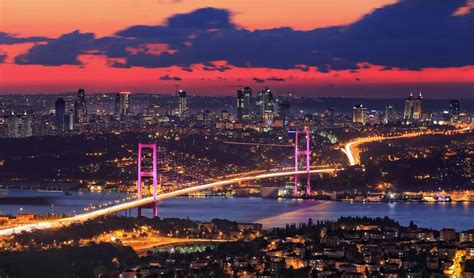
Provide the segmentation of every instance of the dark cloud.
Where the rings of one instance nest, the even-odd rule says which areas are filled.
[[[393,68],[388,66],[386,66],[381,69],[379,70],[382,71],[386,71],[393,70]]]
[[[231,12],[225,9],[207,8],[199,9],[190,13],[171,16],[164,25],[152,26],[141,25],[133,26],[119,32],[113,37],[94,39],[92,34],[71,33],[63,36],[42,46],[35,46],[28,53],[17,58],[17,63],[55,65],[67,64],[78,65],[77,55],[93,51],[115,58],[125,58],[125,63],[112,63],[116,67],[136,67],[156,68],[174,66],[186,68],[193,64],[204,64],[213,61],[227,61],[228,66],[204,65],[205,70],[225,71],[232,66],[239,67],[258,67],[308,70],[311,65],[321,72],[327,72],[331,70],[357,70],[362,62],[362,68],[367,68],[369,64],[381,65],[387,68],[398,68],[416,70],[427,67],[441,68],[474,65],[474,56],[471,51],[474,47],[474,16],[472,12],[460,15],[455,12],[467,3],[463,0],[402,0],[396,3],[377,9],[350,25],[316,29],[307,31],[300,31],[289,28],[280,28],[252,31],[237,27],[231,20]],[[152,43],[165,43],[174,51],[155,54],[144,51],[130,52],[128,48],[133,48]]]
[[[192,72],[193,72],[193,69],[189,67],[183,67],[181,68],[183,71]]]
[[[260,78],[254,77],[253,80],[255,83],[265,83],[265,80]]]
[[[0,54],[0,63],[3,63],[7,57],[7,55],[5,54]]]
[[[35,43],[36,42],[43,42],[51,40],[49,38],[36,36],[30,37],[26,37],[20,38],[10,34],[4,32],[0,32],[0,44],[11,44],[26,43],[31,42]]]
[[[206,71],[216,71],[223,72],[232,69],[231,67],[223,65],[215,65],[215,64],[211,62],[207,62],[203,64],[203,68],[202,69]]]
[[[80,65],[81,63],[77,60],[77,56],[87,51],[93,50],[94,34],[90,33],[80,33],[79,30],[71,33],[63,35],[57,39],[49,42],[43,45],[37,45],[33,47],[25,54],[16,57],[14,61],[18,64],[38,64],[48,66],[71,65]]]
[[[282,82],[286,80],[283,78],[274,77],[271,77],[266,79],[268,81],[273,81]]]
[[[160,80],[165,81],[179,81],[183,80],[181,78],[176,76],[164,75],[165,76],[161,76],[160,79]]]

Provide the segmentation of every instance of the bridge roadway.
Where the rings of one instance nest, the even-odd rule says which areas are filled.
[[[460,125],[460,128],[455,130],[441,131],[420,131],[391,136],[374,136],[356,139],[348,143],[341,149],[346,155],[348,159],[349,164],[352,166],[360,164],[360,160],[358,147],[359,145],[379,141],[390,140],[406,138],[409,138],[426,135],[452,135],[467,132],[471,132],[472,128],[472,125]]]
[[[116,213],[138,207],[144,206],[154,202],[153,196],[150,196],[115,205],[89,212],[80,214],[70,217],[40,222],[29,224],[25,224],[9,228],[0,230],[0,236],[2,236],[28,231],[62,227],[75,222],[82,222],[99,217]],[[157,197],[157,201],[163,200],[195,192],[247,181],[279,177],[290,176],[297,174],[306,174],[306,171],[270,171],[272,172],[261,174],[248,176],[238,177],[190,187],[166,193],[160,194]],[[310,173],[314,174],[323,173],[332,173],[339,170],[335,168],[328,168],[326,169],[318,169],[310,170]]]

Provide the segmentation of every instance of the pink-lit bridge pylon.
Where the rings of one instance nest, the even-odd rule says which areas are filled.
[[[151,204],[153,211],[153,216],[156,217],[158,216],[157,202],[158,204],[157,196],[159,188],[157,180],[157,149],[156,144],[138,144],[138,168],[137,191],[137,198],[140,199],[142,198],[142,178],[146,178],[151,177],[153,184],[153,200],[155,200]],[[152,171],[143,171],[142,167],[143,149],[152,149]],[[138,216],[141,216],[141,211],[142,207],[138,207]]]
[[[311,154],[310,147],[310,131],[307,127],[303,130],[294,130],[295,136],[295,172],[299,172],[299,160],[298,162],[300,156],[305,156],[306,163],[305,167],[307,179],[306,190],[306,195],[307,197],[311,196],[311,192],[310,171],[310,158]],[[305,150],[299,150],[299,134],[305,134],[305,140],[306,146]],[[298,174],[295,174],[294,179],[294,187],[293,196],[298,198]]]

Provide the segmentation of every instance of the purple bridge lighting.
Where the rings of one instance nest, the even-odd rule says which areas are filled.
[[[306,192],[306,196],[311,196],[310,172],[310,157],[311,153],[310,148],[310,131],[307,127],[303,130],[298,130],[294,131],[295,135],[295,171],[299,171],[298,162],[298,158],[301,156],[306,156],[306,167],[307,179]],[[306,138],[306,150],[299,150],[299,134],[305,134]],[[294,179],[294,189],[293,196],[298,198],[298,176],[299,175],[295,174]]]
[[[158,216],[157,201],[158,188],[157,175],[157,149],[156,144],[141,144],[141,142],[138,146],[138,169],[137,192],[137,198],[140,199],[142,198],[142,178],[147,178],[151,177],[153,181],[153,193],[154,201],[151,205],[153,210],[153,216],[156,217]],[[152,165],[152,171],[144,171],[142,168],[142,155],[144,149],[152,149],[152,158],[153,160]],[[141,216],[141,207],[138,207],[138,216]]]

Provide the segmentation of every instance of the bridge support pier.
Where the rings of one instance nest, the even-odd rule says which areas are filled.
[[[157,171],[157,149],[156,144],[141,144],[141,142],[138,146],[138,168],[137,191],[137,198],[140,199],[142,198],[142,178],[147,177],[151,177],[153,182],[153,198],[154,200],[152,204],[153,214],[154,218],[158,216],[158,210],[157,206],[158,202],[157,197],[158,192]],[[143,149],[152,149],[152,171],[142,171],[142,155]],[[141,211],[142,207],[137,207],[137,213],[139,217],[143,215]]]
[[[297,130],[295,132],[295,171],[299,171],[299,167],[298,158],[301,156],[306,156],[306,163],[305,167],[307,179],[306,190],[306,196],[311,196],[311,192],[310,171],[310,157],[311,153],[310,148],[310,130],[306,127],[303,131]],[[305,134],[306,150],[300,150],[299,148],[299,134]],[[294,189],[293,196],[298,198],[298,174],[295,174],[294,179]]]

